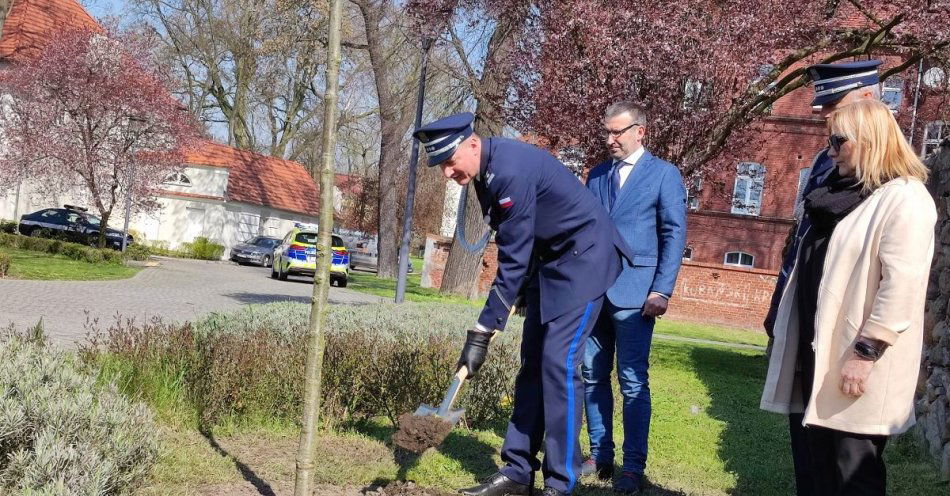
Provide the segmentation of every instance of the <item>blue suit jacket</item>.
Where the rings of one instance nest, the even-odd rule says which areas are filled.
[[[675,166],[652,155],[645,150],[621,188],[612,209],[609,205],[610,174],[613,160],[597,165],[588,176],[588,187],[609,211],[609,216],[633,251],[632,261],[626,261],[622,273],[607,293],[608,300],[617,307],[633,309],[642,307],[649,293],[654,291],[672,297],[686,242],[686,193],[681,174]]]
[[[483,212],[496,232],[495,240],[498,250],[498,268],[496,277],[478,321],[483,327],[504,330],[511,306],[527,281],[530,263],[537,266],[536,279],[541,295],[540,314],[541,322],[548,322],[603,295],[621,272],[621,256],[631,257],[629,249],[597,200],[566,167],[546,151],[526,143],[504,138],[489,138],[482,141],[481,172],[474,185]]]

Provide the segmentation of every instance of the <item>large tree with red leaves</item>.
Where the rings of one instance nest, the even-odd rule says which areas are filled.
[[[81,29],[60,32],[37,55],[13,61],[12,67],[0,74],[0,88],[5,95],[0,121],[0,178],[29,181],[43,194],[69,196],[88,203],[100,214],[103,225],[107,224],[115,208],[130,197],[133,212],[145,211],[156,208],[155,188],[171,173],[181,168],[183,161],[182,150],[194,145],[196,130],[192,118],[170,94],[158,72],[149,62],[147,47],[134,38],[118,35],[108,30],[101,32]],[[99,244],[103,246],[106,238],[101,230]]]
[[[775,101],[809,82],[806,66],[812,63],[845,61],[854,58],[895,55],[904,62],[885,66],[883,77],[913,68],[921,58],[946,63],[950,47],[950,2],[943,0],[805,0],[790,2],[783,0],[685,0],[674,2],[647,0],[626,6],[607,0],[568,2],[541,0],[537,7],[516,80],[517,97],[509,102],[510,115],[518,128],[550,139],[552,147],[578,146],[587,153],[588,165],[603,155],[598,133],[603,109],[612,101],[623,98],[644,102],[651,117],[650,150],[679,164],[687,174],[713,161],[725,148],[733,152],[737,144],[729,142],[747,125],[767,112]]]

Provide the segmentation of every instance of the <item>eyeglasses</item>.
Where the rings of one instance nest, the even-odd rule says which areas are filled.
[[[624,128],[619,130],[612,130],[608,129],[604,130],[602,134],[605,138],[610,137],[618,138],[624,134],[628,130],[636,126],[643,126],[639,123],[634,123]]]
[[[829,148],[833,149],[836,153],[839,152],[844,143],[848,141],[847,137],[835,134],[829,135],[828,142]]]

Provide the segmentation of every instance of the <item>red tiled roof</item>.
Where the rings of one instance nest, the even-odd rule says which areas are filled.
[[[0,58],[6,58],[17,55],[31,55],[40,49],[47,43],[54,31],[60,31],[67,27],[92,29],[97,31],[102,29],[95,19],[83,8],[77,0],[14,0],[12,8],[2,27],[2,37],[0,37]]]
[[[227,195],[229,200],[254,204],[310,215],[318,215],[319,198],[317,185],[303,166],[297,162],[270,157],[212,142],[206,141],[201,144],[199,148],[185,153],[185,162],[190,165],[194,165],[229,168]]]

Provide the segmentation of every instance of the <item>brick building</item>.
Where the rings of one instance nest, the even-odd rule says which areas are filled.
[[[809,84],[792,92],[776,102],[768,115],[756,122],[742,139],[747,151],[729,159],[722,159],[709,169],[716,172],[686,182],[690,185],[687,248],[683,258],[690,261],[776,271],[780,270],[785,237],[795,222],[795,206],[816,154],[826,146],[827,132],[824,121],[811,110],[812,88]],[[882,99],[891,107],[913,145],[923,157],[934,151],[942,139],[950,138],[950,127],[941,118],[941,111],[946,115],[946,95],[935,90],[947,87],[945,70],[925,63],[882,82]],[[841,5],[839,14],[843,28],[855,28],[867,23],[867,19],[852,6]],[[902,63],[902,58],[874,52],[873,57],[884,61],[882,71]]]

